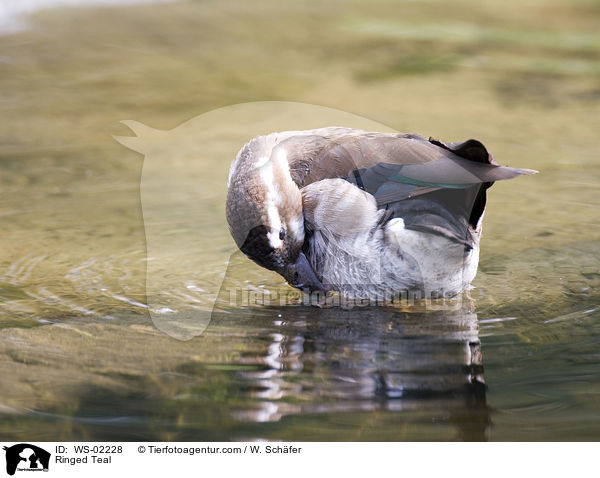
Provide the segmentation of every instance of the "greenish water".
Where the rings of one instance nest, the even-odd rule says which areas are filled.
[[[599,213],[600,47],[596,28],[600,11],[593,2],[515,2],[501,8],[494,2],[454,2],[257,4],[204,2],[116,9],[46,11],[33,18],[30,30],[0,37],[0,361],[0,438],[4,440],[597,440],[600,436],[600,228]],[[455,141],[474,137],[483,141],[503,165],[539,169],[540,175],[496,184],[489,192],[479,271],[472,290],[449,310],[396,309],[379,307],[330,308],[222,303],[211,317],[212,299],[221,286],[274,294],[290,293],[280,277],[252,264],[236,252],[224,220],[225,185],[230,161],[239,147],[254,134],[338,124],[367,127],[372,119],[394,129]],[[144,141],[129,140],[128,147],[145,152],[145,159],[112,139],[133,134],[119,121],[131,118],[168,133],[130,124]],[[334,109],[267,103],[210,111],[233,104],[268,100],[315,104]],[[164,331],[182,332],[200,335],[182,342]]]

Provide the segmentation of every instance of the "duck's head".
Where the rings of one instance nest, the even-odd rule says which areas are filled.
[[[241,150],[230,171],[226,208],[227,218],[230,231],[237,245],[244,254],[259,265],[282,275],[290,285],[301,289],[318,290],[328,290],[317,277],[302,250],[305,238],[304,218],[301,192],[291,177],[285,149],[268,144],[270,137],[260,137],[254,139]]]

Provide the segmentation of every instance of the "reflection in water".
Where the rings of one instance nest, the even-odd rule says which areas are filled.
[[[326,414],[381,411],[386,412],[425,411],[443,423],[456,425],[460,440],[484,440],[490,423],[490,411],[486,403],[486,388],[484,384],[481,345],[478,335],[477,315],[473,312],[471,303],[467,302],[460,310],[413,313],[400,312],[390,308],[376,307],[348,310],[337,308],[324,309],[304,307],[282,308],[278,310],[246,309],[245,326],[265,326],[266,314],[277,316],[263,337],[263,350],[261,354],[247,353],[240,356],[240,364],[256,366],[251,370],[238,372],[252,399],[244,408],[233,412],[238,420],[261,422],[276,421],[287,415],[304,414]]]
[[[454,3],[421,2],[418,7],[346,4],[344,16],[360,22],[340,23],[339,8],[325,8],[315,17],[309,4],[258,9],[251,3],[190,2],[118,10],[118,15],[77,9],[37,15],[33,31],[0,37],[2,109],[6,118],[0,155],[0,362],[0,436],[5,440],[223,440],[253,438],[300,440],[444,440],[451,438],[509,440],[599,440],[600,255],[598,137],[600,110],[597,76],[580,67],[597,65],[598,41],[586,1],[564,3],[559,17],[537,1],[525,2],[529,24],[516,32],[512,26],[522,23],[523,9],[506,9],[499,17],[492,2],[464,2],[470,21],[495,41],[481,42],[479,37],[452,39],[436,24],[425,25],[414,35],[400,24],[385,27],[376,17],[402,17],[406,25],[423,18],[464,17]],[[211,311],[204,300],[206,289],[220,286],[222,268],[233,246],[223,219],[228,165],[242,145],[258,133],[338,124],[380,131],[332,110],[317,115],[237,114],[177,124],[217,106],[268,98],[307,101],[359,112],[403,131],[438,135],[449,140],[471,136],[485,139],[500,162],[541,170],[535,181],[500,184],[491,190],[479,271],[474,284],[489,390],[484,387],[474,310],[407,313],[390,309],[232,306],[222,310],[205,332],[198,314]],[[167,157],[150,163],[119,145],[110,136],[131,134],[117,120],[133,117],[159,128],[173,128]],[[282,291],[282,279],[246,260],[230,279],[254,291]],[[162,323],[198,336],[186,343],[160,333]],[[434,33],[426,46],[431,55],[413,55],[423,49],[423,28]],[[151,169],[158,181],[139,183]],[[402,32],[401,49],[384,47],[397,39]],[[164,35],[147,35],[158,27]]]
[[[487,405],[477,318],[471,303],[464,301],[461,310],[410,312],[381,307],[348,309],[298,306],[238,308],[234,314],[217,312],[203,337],[186,342],[177,341],[143,325],[128,327],[123,322],[112,325],[78,323],[70,328],[50,325],[18,330],[17,340],[0,334],[0,358],[13,364],[0,379],[6,397],[15,398],[0,409],[0,434],[14,441],[25,434],[34,439],[89,440],[214,441],[255,439],[388,441],[403,440],[488,440],[491,422],[491,410]]]

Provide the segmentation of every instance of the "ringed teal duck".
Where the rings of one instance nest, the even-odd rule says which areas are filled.
[[[329,127],[313,130],[279,132],[253,138],[240,150],[230,169],[226,209],[230,231],[238,247],[257,264],[279,273],[292,286],[310,291],[337,291],[345,297],[379,299],[403,293],[418,293],[426,297],[451,297],[468,288],[477,271],[479,248],[487,190],[497,180],[509,179],[537,171],[500,166],[481,142],[473,139],[458,143],[446,143],[418,135],[370,132],[340,127]]]

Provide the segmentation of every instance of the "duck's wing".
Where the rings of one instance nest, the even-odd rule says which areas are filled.
[[[417,135],[353,132],[342,136],[331,137],[316,135],[304,138],[306,142],[304,147],[289,148],[290,154],[288,158],[294,180],[302,187],[317,181],[330,178],[343,178],[374,197],[378,208],[387,210],[389,218],[402,217],[407,228],[439,234],[468,245],[472,242],[472,230],[476,227],[485,207],[487,189],[497,180],[509,179],[525,174],[533,174],[533,170],[512,168],[498,165],[482,143],[473,139],[459,143],[445,143]]]
[[[306,173],[301,186],[326,178],[346,178],[375,195],[378,202],[383,204],[394,200],[407,199],[416,189],[420,194],[441,188],[454,189],[465,189],[476,184],[489,183],[499,180],[510,179],[523,174],[531,174],[536,171],[508,167],[498,165],[482,143],[473,139],[459,143],[445,143],[413,134],[361,133],[335,138],[320,138],[316,136],[311,137],[310,143],[317,146],[318,153],[304,164]],[[378,191],[386,183],[405,185],[391,190]]]

